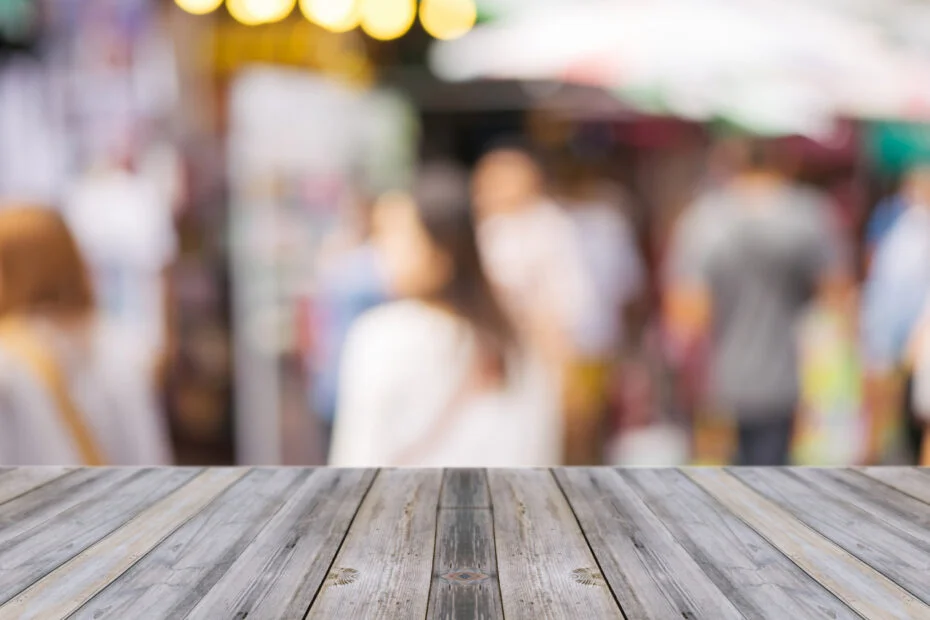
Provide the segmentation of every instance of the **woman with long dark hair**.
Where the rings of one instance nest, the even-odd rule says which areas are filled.
[[[561,436],[556,394],[542,365],[523,342],[496,300],[481,263],[469,201],[467,179],[454,167],[434,164],[422,170],[412,194],[383,197],[376,210],[375,235],[392,292],[399,300],[378,308],[362,317],[349,334],[341,376],[340,398],[330,463],[339,466],[526,466],[558,464]]]

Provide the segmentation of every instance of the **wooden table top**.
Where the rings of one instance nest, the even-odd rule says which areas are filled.
[[[684,619],[930,618],[930,470],[911,468],[824,469],[736,469],[376,470],[249,468],[22,468],[0,470],[0,620],[29,618],[208,619],[349,618]]]

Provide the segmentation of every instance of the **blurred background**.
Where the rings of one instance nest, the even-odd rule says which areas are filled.
[[[930,275],[930,142],[930,4],[909,0],[0,0],[0,202],[10,210],[41,209],[61,214],[78,246],[95,295],[95,315],[122,329],[107,336],[131,343],[151,378],[154,419],[124,432],[163,434],[159,457],[183,464],[325,464],[333,426],[344,450],[357,431],[339,420],[347,391],[381,387],[339,376],[364,364],[341,359],[357,316],[399,295],[437,304],[433,290],[395,289],[378,242],[406,211],[390,202],[414,195],[422,163],[438,161],[469,175],[485,269],[500,298],[520,267],[554,291],[523,314],[501,301],[517,330],[561,312],[559,297],[586,300],[567,321],[546,401],[559,411],[558,449],[537,458],[552,464],[651,464],[783,461],[816,465],[918,462],[924,440],[922,385],[930,380],[922,337]],[[59,410],[78,410],[98,438],[107,436],[103,400],[72,394],[73,404],[39,382]],[[28,414],[30,400],[5,396],[1,421],[22,445],[43,440],[14,419]],[[553,211],[491,227],[494,215],[542,205]],[[433,423],[411,422],[426,437],[457,431],[441,427],[446,408],[432,406]],[[407,364],[405,345],[383,345],[386,366]],[[84,382],[132,384],[128,372],[100,372]],[[0,385],[11,394],[20,376],[0,358]],[[386,408],[392,426],[405,426],[406,399]],[[444,381],[443,365],[432,364],[422,382]],[[7,457],[1,459],[42,463],[26,449]],[[44,461],[74,458],[67,448]],[[406,393],[426,388],[407,377]],[[67,420],[64,437],[83,431]]]

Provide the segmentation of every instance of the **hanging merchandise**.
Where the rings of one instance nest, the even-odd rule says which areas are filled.
[[[320,251],[324,239],[360,196],[407,185],[411,174],[417,134],[409,107],[393,94],[360,92],[320,77],[285,69],[255,68],[242,72],[231,88],[228,171],[232,186],[231,225],[236,403],[237,462],[244,463],[293,463],[293,457],[307,459],[313,442],[312,429],[303,434],[298,429],[311,418],[300,366],[293,361],[312,358],[315,335],[306,331],[314,316]]]

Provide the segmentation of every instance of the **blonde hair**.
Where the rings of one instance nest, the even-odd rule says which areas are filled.
[[[0,318],[14,314],[44,314],[53,318],[67,319],[88,317],[94,310],[95,303],[87,267],[74,239],[62,217],[54,211],[37,207],[0,207]]]

